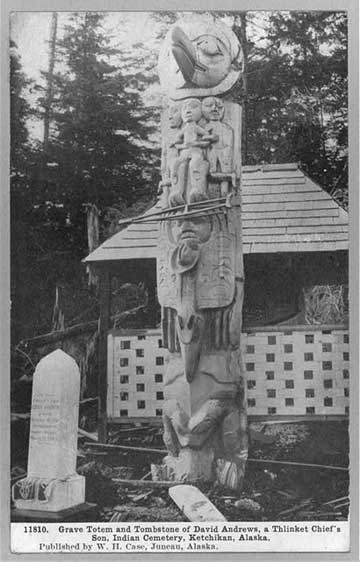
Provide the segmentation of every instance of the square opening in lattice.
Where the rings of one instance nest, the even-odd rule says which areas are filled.
[[[290,389],[294,389],[294,380],[290,379],[286,380],[285,381],[285,388]]]
[[[129,364],[129,359],[127,358],[122,358],[124,357],[120,358],[120,367],[127,367]]]
[[[315,414],[315,407],[313,406],[310,406],[306,407],[306,414]]]
[[[137,403],[137,408],[140,409],[145,409],[145,400],[138,400]]]
[[[255,369],[255,363],[246,363],[246,371],[254,371]]]
[[[136,357],[140,357],[140,358],[144,357],[144,349],[140,348],[137,348],[136,351]]]
[[[268,380],[274,380],[274,375],[275,375],[274,371],[266,371],[265,373],[267,381]]]
[[[155,414],[156,412],[156,416],[162,416],[162,409],[156,409]]]
[[[313,371],[311,370],[305,370],[304,373],[304,379],[306,380],[313,379]]]
[[[129,376],[127,375],[121,375],[120,378],[120,382],[121,384],[125,384],[129,383]]]
[[[158,400],[162,400],[164,399],[164,395],[162,391],[158,391],[157,393],[156,391],[156,399]]]
[[[326,379],[323,381],[324,387],[325,388],[330,389],[328,388],[333,388],[333,380],[331,379]]]
[[[276,414],[276,407],[268,407],[268,414]]]
[[[275,362],[275,354],[273,353],[267,353],[266,356],[266,361],[269,362]]]
[[[287,371],[292,371],[293,369],[293,363],[291,362],[284,362],[284,370]]]
[[[333,399],[329,397],[325,397],[327,398],[324,398],[324,406],[329,407],[333,406]]]
[[[292,353],[293,351],[293,345],[291,344],[285,344],[284,347],[284,352],[287,353]]]
[[[252,389],[256,387],[256,381],[254,380],[248,380],[247,383],[247,387],[248,389]]]
[[[162,356],[158,356],[157,358],[156,356],[156,365],[163,365],[164,363],[164,358]]]
[[[275,398],[276,396],[276,390],[274,389],[267,389],[267,397],[270,398]]]
[[[139,384],[136,384],[136,391],[139,392],[144,392],[145,390],[145,384],[141,383],[137,383]]]
[[[276,336],[268,336],[268,345],[276,345]]]
[[[285,398],[285,406],[294,406],[294,399],[292,398]]]
[[[308,388],[310,389],[305,389],[305,397],[308,398],[314,398],[315,396],[315,390],[312,388]]]
[[[332,362],[330,361],[325,361],[323,362],[322,363],[322,369],[325,370],[332,370]]]
[[[144,373],[144,366],[136,366],[136,374],[139,375],[143,375]]]
[[[120,343],[120,349],[125,350],[126,350],[130,349],[131,345],[131,341],[129,340],[122,340]]]
[[[120,412],[120,417],[127,417],[128,415],[128,410],[126,409],[121,409]]]
[[[313,344],[314,342],[314,335],[312,334],[306,334],[305,337],[305,343],[308,344]]]
[[[312,352],[308,352],[304,353],[304,360],[307,361],[312,361],[314,360],[314,356]]]
[[[249,398],[247,401],[248,408],[249,407],[254,407],[256,406],[256,402],[255,398]]]
[[[330,343],[323,343],[322,346],[322,351],[325,352],[331,352],[332,350],[332,344]]]
[[[255,352],[255,346],[253,345],[247,345],[246,348],[246,353],[249,354],[254,354]]]
[[[156,383],[160,383],[163,382],[163,375],[161,374],[155,374],[155,381]]]

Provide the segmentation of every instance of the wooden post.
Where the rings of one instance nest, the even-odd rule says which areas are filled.
[[[98,407],[98,438],[99,442],[106,443],[107,437],[107,338],[110,322],[110,271],[106,269],[100,272],[100,281],[99,285],[100,301],[99,338],[98,374],[98,394],[99,398]]]

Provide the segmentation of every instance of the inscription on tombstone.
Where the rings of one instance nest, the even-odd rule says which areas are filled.
[[[56,350],[45,357],[39,362],[34,373],[31,410],[30,433],[27,477],[17,482],[13,487],[12,494],[16,508],[23,509],[53,511],[59,511],[83,503],[85,498],[85,477],[76,474],[77,437],[80,385],[80,373],[75,361],[61,350]]]

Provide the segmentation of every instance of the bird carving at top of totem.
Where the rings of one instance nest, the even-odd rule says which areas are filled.
[[[230,28],[221,22],[199,21],[195,15],[190,19],[182,20],[171,28],[164,43],[164,47],[159,59],[159,68],[160,78],[163,88],[172,99],[182,99],[194,95],[202,97],[211,94],[215,95],[224,93],[232,87],[240,75],[242,60],[242,52],[237,38]]]

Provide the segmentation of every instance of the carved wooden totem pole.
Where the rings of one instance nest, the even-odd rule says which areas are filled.
[[[241,107],[231,101],[231,89],[241,73],[241,51],[237,38],[227,26],[192,13],[188,20],[184,19],[171,29],[165,41],[159,61],[160,80],[169,103],[162,116],[163,145],[162,150],[161,212],[158,252],[158,296],[162,309],[163,344],[170,351],[165,378],[165,400],[163,412],[164,438],[169,454],[165,460],[168,475],[178,480],[200,479],[217,481],[238,491],[242,485],[247,455],[247,430],[244,382],[240,346],[244,281],[241,237],[240,168]]]

